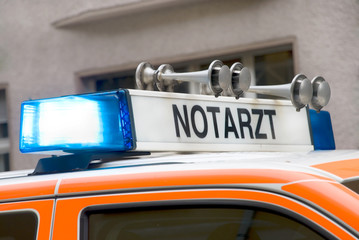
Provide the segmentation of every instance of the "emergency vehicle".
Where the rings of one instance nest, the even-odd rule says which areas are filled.
[[[115,240],[162,239],[231,240],[252,239],[359,239],[359,151],[334,151],[335,147],[329,113],[319,110],[329,102],[330,89],[323,77],[317,77],[310,81],[302,74],[296,76],[291,84],[271,87],[249,86],[250,81],[249,70],[238,63],[230,68],[215,60],[207,71],[188,73],[175,73],[170,65],[162,65],[156,71],[149,63],[141,63],[137,69],[136,78],[139,88],[155,87],[159,90],[169,89],[174,81],[194,81],[207,84],[215,96],[184,94],[170,92],[120,89],[114,91],[26,101],[22,103],[21,112],[20,151],[24,153],[41,153],[53,156],[40,158],[35,170],[14,171],[0,174],[0,240],[47,239]],[[245,91],[280,95],[291,100],[254,99],[241,97]]]

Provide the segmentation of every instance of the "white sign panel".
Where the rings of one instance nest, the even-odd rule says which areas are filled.
[[[137,150],[179,151],[307,151],[313,149],[311,139],[306,108],[297,113],[289,100],[271,100],[243,98],[238,100],[230,97],[220,97],[184,94],[130,90],[134,123],[135,127]]]

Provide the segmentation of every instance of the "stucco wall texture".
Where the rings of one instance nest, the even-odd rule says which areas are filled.
[[[359,0],[253,0],[195,1],[172,7],[166,7],[113,18],[100,20],[63,28],[56,28],[51,24],[58,20],[89,9],[109,7],[126,1],[65,0],[59,1],[37,0],[30,1],[20,0],[0,0],[0,86],[6,87],[11,148],[11,169],[34,168],[38,156],[25,156],[18,151],[20,106],[22,100],[50,97],[78,93],[78,80],[75,73],[88,69],[97,69],[154,59],[170,60],[181,55],[189,56],[201,53],[233,48],[285,38],[294,38],[294,46],[296,73],[305,73],[310,79],[317,75],[323,75],[332,87],[332,97],[330,103],[325,109],[331,112],[337,148],[359,148],[359,111],[357,106],[359,94]]]

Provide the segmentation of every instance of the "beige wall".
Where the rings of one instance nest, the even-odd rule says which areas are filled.
[[[332,87],[332,99],[326,109],[332,113],[337,148],[359,148],[359,111],[357,106],[359,94],[359,1],[355,0],[299,0],[252,0],[196,1],[173,5],[169,4],[147,11],[143,10],[113,18],[99,20],[58,29],[51,24],[55,21],[94,9],[101,9],[131,1],[106,1],[106,5],[98,1],[81,1],[65,0],[59,1],[37,0],[32,1],[16,0],[0,0],[0,85],[7,85],[8,114],[10,126],[11,152],[11,169],[21,169],[35,166],[37,156],[24,156],[18,151],[19,113],[21,101],[31,98],[39,98],[76,93],[79,89],[76,74],[89,70],[95,71],[103,69],[130,68],[142,61],[172,61],[234,51],[242,51],[248,48],[289,41],[294,42],[294,47],[296,71],[304,73],[310,78],[320,74],[324,76]]]

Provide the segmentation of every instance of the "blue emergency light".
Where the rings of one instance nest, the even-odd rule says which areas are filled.
[[[65,152],[87,151],[124,151],[134,149],[134,144],[133,135],[131,127],[131,119],[126,90],[116,91],[101,93],[79,95],[28,101],[23,102],[21,108],[20,150],[23,153],[33,152],[54,151],[61,150]]]
[[[318,112],[314,110],[310,109],[309,113],[311,124],[311,128],[313,140],[314,149],[317,150],[334,150],[335,148],[335,143],[330,114],[326,111],[322,111]]]

